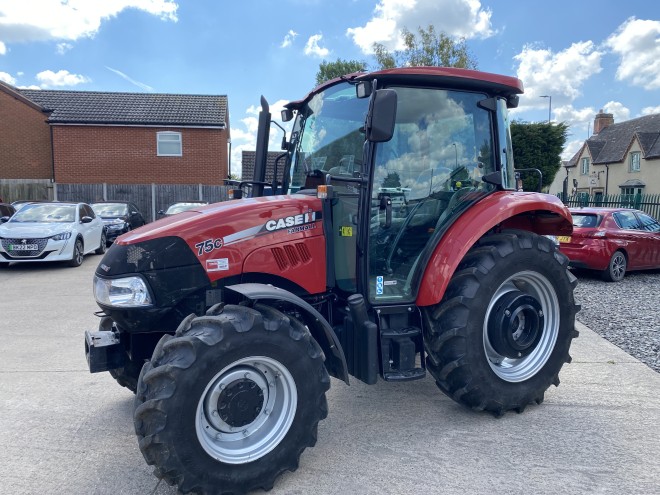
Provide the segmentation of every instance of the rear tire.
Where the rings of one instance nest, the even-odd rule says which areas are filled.
[[[624,278],[627,267],[627,260],[625,254],[621,251],[616,251],[612,256],[608,264],[608,266],[602,273],[602,277],[605,281],[612,282],[619,282]]]
[[[326,392],[330,385],[322,351],[305,326],[269,306],[257,305],[253,308],[242,306],[225,306],[219,313],[197,318],[193,315],[182,322],[174,337],[166,336],[158,343],[151,361],[145,364],[139,379],[135,405],[134,422],[140,448],[148,464],[156,466],[155,474],[184,493],[217,494],[237,494],[261,488],[268,491],[282,472],[297,469],[301,452],[316,444],[318,423],[327,416]]]
[[[569,349],[572,339],[579,334],[574,327],[576,311],[580,308],[574,304],[573,290],[577,284],[575,277],[567,271],[568,259],[556,250],[551,240],[521,230],[485,236],[467,253],[450,281],[443,299],[436,307],[425,310],[425,341],[428,367],[439,388],[454,400],[474,410],[486,410],[498,417],[511,409],[521,413],[529,403],[541,404],[548,386],[559,385],[558,374],[564,363],[570,362]]]
[[[100,245],[99,246],[95,251],[96,255],[101,255],[105,253],[107,249],[107,238],[106,233],[107,232],[103,231],[101,237]]]

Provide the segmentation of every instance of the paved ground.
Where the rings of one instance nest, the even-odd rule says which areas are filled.
[[[350,387],[334,380],[328,397],[331,414],[320,424],[318,445],[303,454],[299,471],[281,476],[271,494],[461,494],[465,493],[516,494],[598,493],[603,494],[643,494],[660,492],[660,375],[581,325],[581,337],[574,342],[572,364],[564,368],[561,387],[549,389],[543,405],[528,408],[523,415],[509,414],[500,419],[467,411],[444,396],[430,379],[404,384],[381,383],[370,387],[355,381]],[[132,393],[116,385],[107,373],[89,375],[84,356],[83,332],[97,325],[90,280],[100,257],[88,255],[80,269],[54,265],[11,266],[0,271],[0,494],[174,494],[175,490],[154,478],[139,451],[132,427]]]

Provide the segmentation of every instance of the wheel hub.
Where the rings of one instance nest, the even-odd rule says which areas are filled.
[[[255,382],[247,378],[243,378],[232,383],[224,389],[221,393],[217,403],[217,408],[220,418],[231,427],[239,428],[253,422],[262,410],[264,402],[264,393]]]
[[[503,295],[492,310],[488,322],[488,336],[493,349],[499,354],[508,358],[517,359],[528,355],[535,349],[541,338],[544,325],[544,317],[541,305],[535,297],[520,291],[511,291]]]

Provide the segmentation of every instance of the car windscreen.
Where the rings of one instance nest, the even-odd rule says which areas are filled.
[[[122,216],[126,216],[128,213],[128,209],[127,205],[119,203],[106,203],[102,204],[96,204],[92,205],[92,208],[96,214],[101,217],[109,218],[113,218]]]
[[[76,205],[35,204],[28,204],[15,213],[9,221],[13,223],[69,223],[75,221]]]
[[[588,228],[593,227],[597,227],[600,222],[600,217],[595,214],[580,214],[572,213],[573,225],[576,227],[584,227]]]

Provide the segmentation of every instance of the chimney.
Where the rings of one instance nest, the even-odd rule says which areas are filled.
[[[595,117],[594,122],[594,135],[598,134],[602,130],[611,125],[614,124],[614,119],[613,114],[609,113],[604,113],[602,108],[599,112]]]

